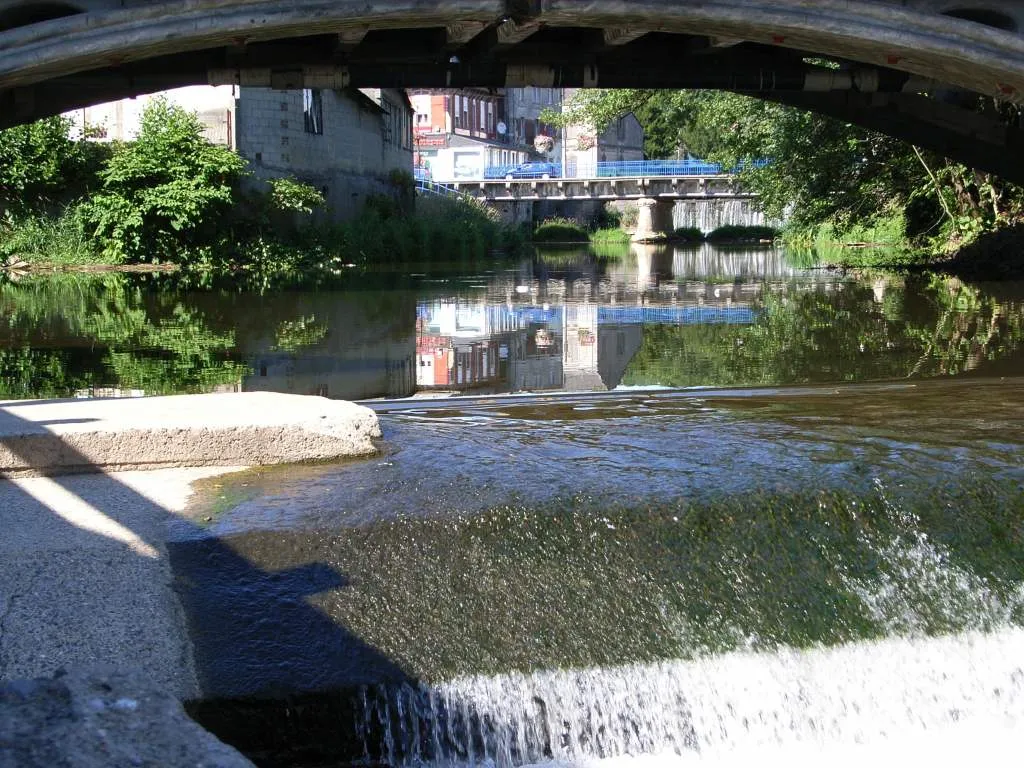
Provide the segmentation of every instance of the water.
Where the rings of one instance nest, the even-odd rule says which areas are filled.
[[[967,284],[933,275],[856,277],[794,267],[781,249],[717,249],[707,245],[693,249],[641,246],[598,253],[555,251],[474,273],[431,268],[417,274],[373,274],[339,278],[338,286],[263,293],[189,290],[175,275],[38,276],[0,287],[0,397],[151,394],[221,390],[270,390],[351,399],[406,396],[416,393],[491,393],[611,390],[631,386],[729,386],[912,379],[963,374],[997,376],[1020,374],[1024,357],[1024,284]]]
[[[189,621],[204,698],[188,705],[195,718],[262,765],[515,766],[662,766],[894,762],[1010,762],[1024,744],[1024,285],[968,284],[934,275],[845,275],[795,267],[781,250],[705,248],[632,248],[629,253],[552,252],[473,274],[436,268],[412,275],[369,275],[334,287],[263,294],[191,291],[172,280],[120,276],[36,279],[0,286],[0,384],[6,397],[261,389],[371,399],[385,430],[378,456],[336,464],[256,470],[204,484],[187,519],[170,526],[168,547],[176,585]]]
[[[706,235],[721,227],[730,225],[743,226],[771,226],[776,223],[766,219],[763,213],[757,210],[751,200],[735,199],[713,200],[687,200],[677,201],[673,207],[673,228],[698,229]]]

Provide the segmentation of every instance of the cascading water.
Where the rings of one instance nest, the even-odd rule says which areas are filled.
[[[772,394],[640,393],[539,404],[531,399],[402,404],[385,418],[386,434],[403,448],[372,464],[306,469],[287,482],[273,481],[276,497],[244,503],[213,530],[229,546],[204,548],[205,537],[169,546],[175,571],[194,591],[185,608],[206,621],[195,645],[205,687],[219,695],[190,709],[201,723],[263,765],[491,768],[668,765],[854,765],[902,758],[935,765],[981,759],[992,765],[1024,748],[1024,470],[1020,464],[1017,420],[1024,388],[941,382]]]
[[[606,669],[566,670],[459,679],[437,686],[372,687],[363,690],[359,732],[367,763],[514,766],[541,763],[580,765],[596,760],[653,755],[722,760],[756,750],[813,747],[815,751],[892,745],[894,741],[934,738],[952,729],[995,728],[1007,740],[1024,722],[1024,630],[1006,628],[991,634],[971,633],[935,638],[898,638],[804,651],[736,652],[717,657]]]
[[[757,209],[750,200],[736,198],[731,199],[687,200],[677,201],[673,207],[673,229],[696,228],[707,234],[723,226],[731,225],[742,226],[757,226],[778,224],[769,220]]]
[[[699,758],[716,763],[775,749],[812,748],[811,757],[857,747],[891,749],[894,742],[930,740],[940,735],[968,741],[980,728],[1004,745],[1024,741],[1015,731],[1024,727],[1024,631],[1013,621],[1024,606],[1024,585],[1000,589],[955,564],[945,548],[930,541],[913,512],[890,500],[882,483],[876,482],[877,495],[894,529],[887,534],[861,533],[861,543],[880,560],[872,580],[849,578],[840,554],[819,546],[872,619],[884,628],[888,638],[806,649],[775,646],[733,630],[741,650],[659,663],[456,678],[436,685],[363,687],[356,727],[367,762],[394,765],[481,765],[502,768],[543,763],[575,766],[613,758],[658,756],[662,759]],[[984,628],[932,637],[924,634],[935,624]],[[689,646],[687,618],[675,618],[680,638]]]

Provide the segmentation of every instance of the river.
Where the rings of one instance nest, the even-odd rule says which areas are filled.
[[[0,287],[2,382],[8,397],[263,389],[363,399],[379,411],[384,434],[377,457],[337,464],[256,470],[204,484],[188,518],[171,526],[169,548],[178,590],[190,622],[204,698],[188,706],[198,720],[264,765],[737,765],[766,760],[811,765],[903,759],[1011,764],[1024,742],[1024,284],[969,284],[935,275],[842,274],[797,268],[780,249],[637,249],[614,255],[563,251],[472,274],[433,269],[409,275],[374,275],[344,287],[256,294],[200,291],[139,276],[37,278]]]

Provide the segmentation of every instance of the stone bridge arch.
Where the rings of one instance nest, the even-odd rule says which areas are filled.
[[[291,87],[394,86],[421,87],[509,86],[686,87],[720,88],[767,96],[833,114],[914,140],[981,166],[1024,167],[1019,129],[971,116],[957,107],[976,94],[1024,104],[1024,0],[625,0],[85,0],[0,0],[0,127],[100,101],[182,85],[215,82]],[[815,66],[815,59],[829,59],[838,69]]]

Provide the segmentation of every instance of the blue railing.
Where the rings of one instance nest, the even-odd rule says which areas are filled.
[[[671,177],[693,177],[737,174],[749,165],[745,162],[726,170],[721,164],[697,159],[681,159],[677,160],[657,160],[602,162],[591,165],[580,165],[572,164],[566,169],[567,173],[563,177],[562,166],[558,163],[538,161],[509,165],[490,166],[483,171],[484,180],[517,179],[602,178]],[[770,161],[762,159],[748,164],[756,167],[764,167]]]
[[[443,183],[422,179],[417,179],[415,187],[416,191],[420,194],[459,198],[466,197],[465,193],[449,185]]]

